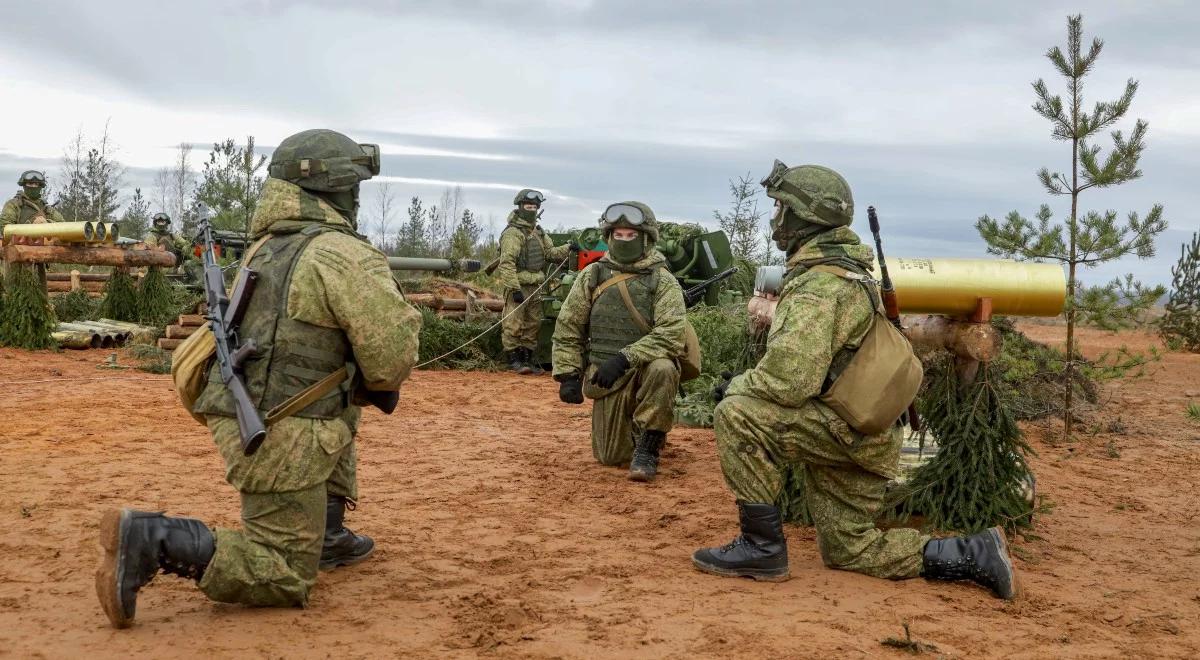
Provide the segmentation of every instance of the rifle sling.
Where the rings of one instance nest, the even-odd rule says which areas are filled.
[[[350,376],[347,367],[343,367],[314,383],[273,408],[268,412],[264,421],[267,427],[282,419],[292,416],[325,396],[343,383]]]

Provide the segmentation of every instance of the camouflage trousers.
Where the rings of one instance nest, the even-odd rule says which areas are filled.
[[[585,374],[583,393],[594,401],[592,411],[592,445],[594,457],[602,464],[615,466],[628,463],[631,459],[634,446],[633,437],[646,430],[669,432],[674,422],[674,407],[679,384],[680,372],[674,360],[658,359],[638,367],[631,369],[608,390],[591,383],[590,379],[595,370],[594,366],[588,368]]]
[[[787,408],[753,397],[729,396],[717,406],[714,423],[718,454],[727,485],[738,499],[746,502],[775,504],[783,488],[783,467],[803,465],[806,502],[816,530],[820,553],[826,566],[883,578],[900,579],[920,576],[924,546],[930,537],[912,529],[877,529],[874,521],[882,505],[887,478],[860,466],[880,453],[872,446],[855,447],[846,443],[846,436],[832,432],[829,416],[837,414],[813,400],[798,408]],[[868,438],[855,434],[858,443],[877,444],[879,450],[888,450],[889,437]]]
[[[533,293],[539,285],[521,285],[525,296],[524,305],[514,313],[510,314],[519,305],[513,299],[514,290],[506,294],[503,315],[506,317],[502,324],[502,344],[505,352],[520,348],[536,349],[539,329],[542,318],[542,292]]]
[[[298,489],[258,492],[240,488],[242,529],[215,528],[215,553],[199,585],[202,592],[215,601],[267,607],[304,607],[316,581],[325,528],[327,495],[335,495],[357,499],[355,443],[350,442],[332,455],[317,457],[321,460],[299,462],[320,473],[311,475],[316,482]],[[243,457],[235,434],[231,439],[228,429],[209,423],[228,466],[231,461],[252,461],[259,455]],[[269,436],[258,453],[266,452],[272,440],[287,441]],[[290,487],[306,482],[289,479],[285,486]]]

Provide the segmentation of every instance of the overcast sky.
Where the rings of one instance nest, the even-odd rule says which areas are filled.
[[[1063,88],[1043,53],[1065,39],[1065,15],[1083,10],[1086,34],[1103,37],[1106,49],[1087,87],[1088,103],[1118,96],[1127,77],[1142,83],[1125,130],[1137,116],[1150,123],[1143,179],[1117,189],[1085,192],[1082,208],[1145,212],[1159,201],[1171,226],[1154,261],[1129,260],[1085,274],[1094,281],[1128,271],[1165,284],[1181,243],[1200,227],[1200,48],[1200,5],[1190,2],[867,2],[579,0],[511,1],[148,1],[42,2],[9,7],[0,23],[0,184],[30,167],[46,168],[54,181],[65,146],[78,129],[96,137],[108,119],[129,184],[151,189],[154,171],[168,163],[178,142],[196,143],[196,164],[214,141],[253,134],[265,153],[293,131],[323,126],[384,147],[383,180],[393,181],[404,207],[413,194],[433,203],[446,185],[463,185],[467,206],[501,222],[518,187],[534,187],[550,193],[543,225],[590,226],[607,203],[627,199],[645,200],[664,219],[711,222],[712,210],[727,206],[727,179],[750,172],[758,179],[777,157],[792,165],[817,162],[839,170],[852,184],[862,230],[868,203],[879,209],[891,255],[902,256],[982,256],[985,250],[972,225],[979,214],[1033,213],[1044,200],[1063,213],[1063,200],[1048,200],[1034,177],[1038,167],[1068,168],[1069,144],[1050,141],[1048,125],[1032,111],[1031,81],[1043,76],[1055,91]]]

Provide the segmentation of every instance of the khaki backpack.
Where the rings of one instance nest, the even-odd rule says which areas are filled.
[[[877,435],[886,431],[897,421],[917,395],[923,379],[923,369],[908,340],[887,318],[867,277],[836,266],[820,265],[809,269],[834,274],[862,285],[872,303],[875,312],[872,325],[847,365],[823,394],[817,398],[837,413],[850,427],[865,435]]]

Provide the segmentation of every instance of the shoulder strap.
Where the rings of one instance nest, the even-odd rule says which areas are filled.
[[[635,323],[643,333],[650,333],[652,329],[649,324],[636,308],[632,300],[626,281],[629,277],[623,278],[614,278],[608,282],[616,281],[619,293],[623,302]],[[632,276],[632,274],[622,274]]]
[[[637,277],[637,273],[620,273],[605,280],[597,285],[594,289],[592,295],[592,302],[595,302],[604,291],[615,285],[620,285],[625,292],[622,297],[628,296],[628,291],[623,282]]]

